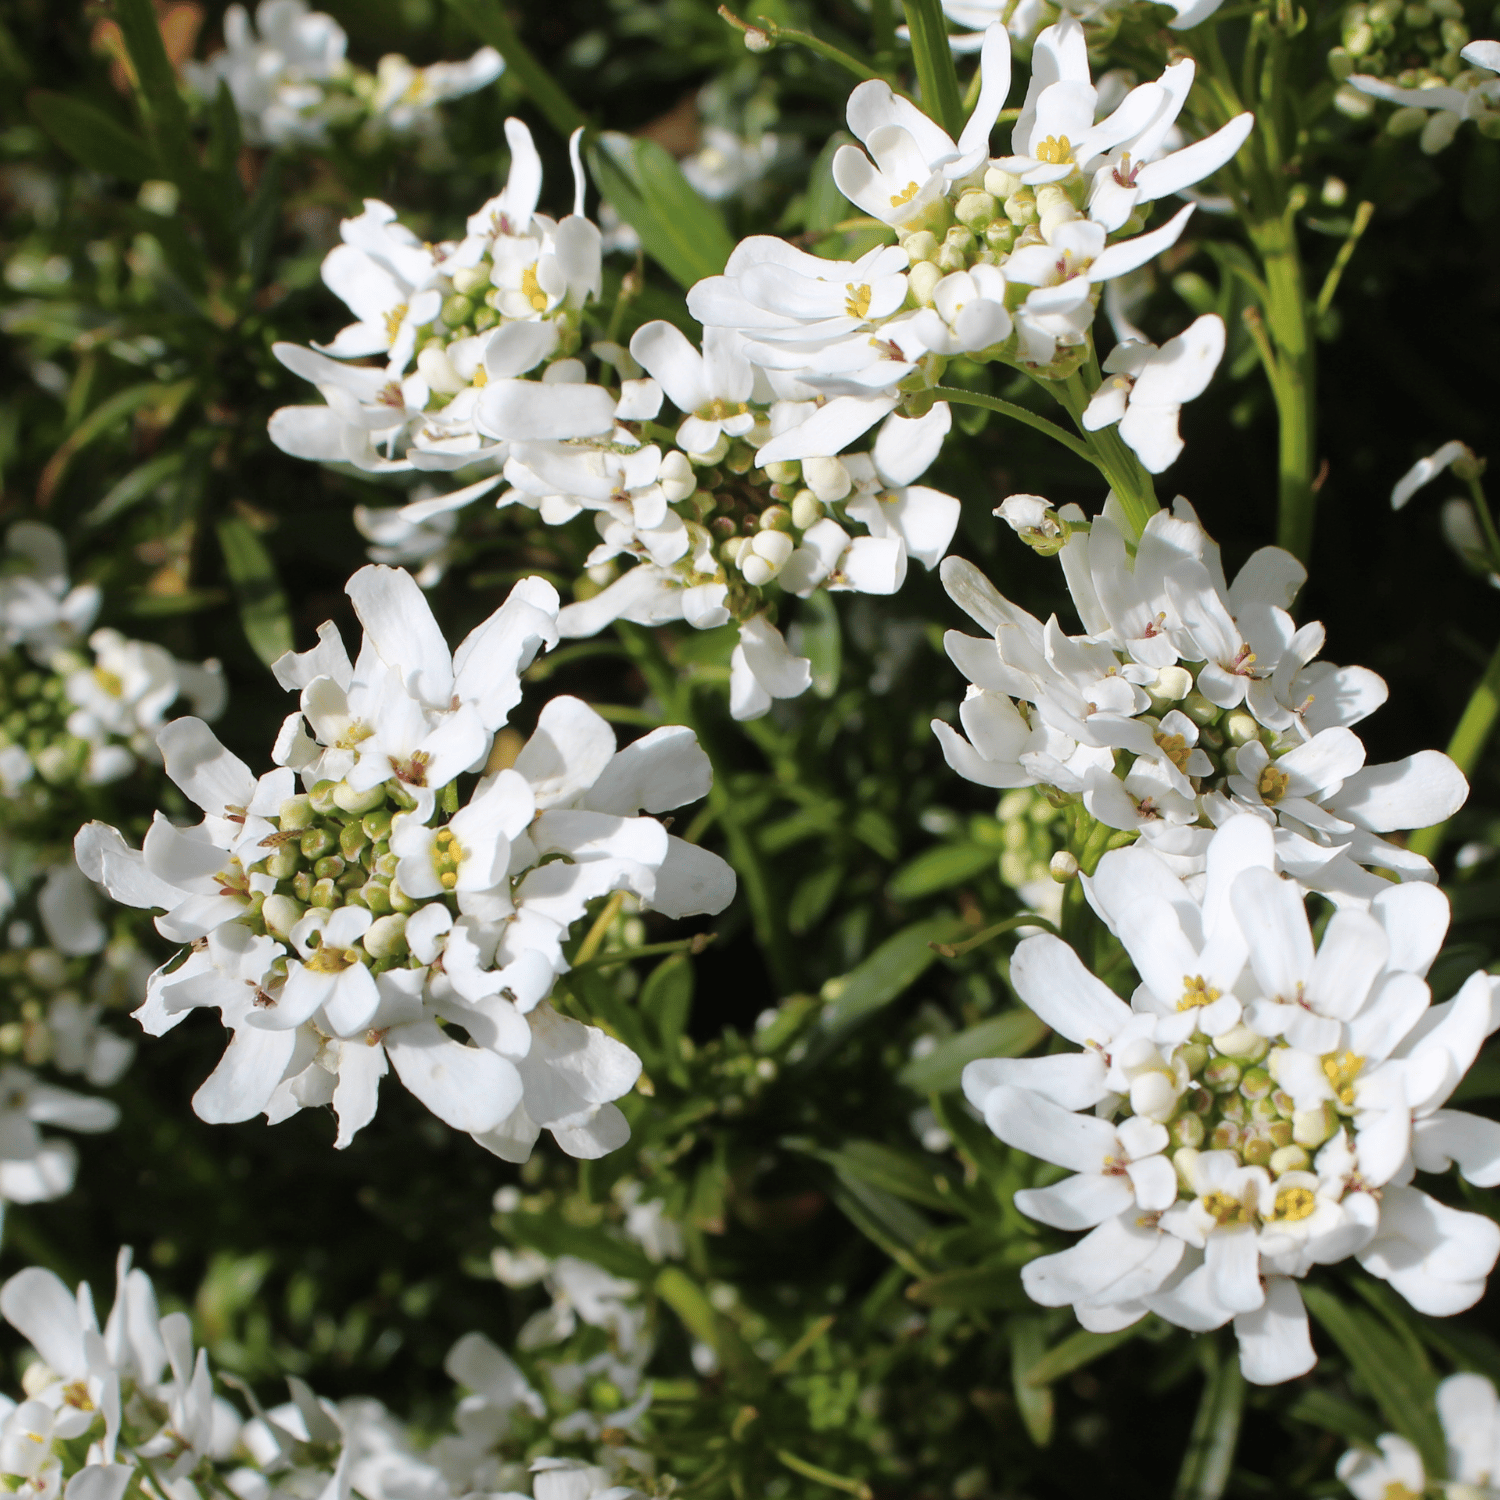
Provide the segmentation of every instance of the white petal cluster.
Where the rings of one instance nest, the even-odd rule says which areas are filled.
[[[1500,119],[1500,42],[1482,39],[1463,46],[1459,55],[1469,66],[1450,79],[1434,76],[1413,87],[1406,80],[1394,81],[1356,72],[1347,79],[1348,85],[1367,96],[1399,106],[1388,127],[1393,134],[1417,133],[1421,151],[1433,156],[1451,144],[1464,121],[1474,121],[1492,131]]]
[[[975,1061],[964,1072],[966,1094],[1001,1140],[1075,1174],[1049,1186],[1016,1193],[1016,1207],[1048,1226],[1089,1232],[1072,1247],[1024,1266],[1023,1285],[1044,1306],[1072,1306],[1084,1327],[1103,1332],[1128,1326],[1148,1312],[1195,1332],[1235,1323],[1245,1378],[1267,1385],[1302,1375],[1316,1362],[1296,1282],[1318,1266],[1354,1257],[1426,1315],[1448,1316],[1475,1304],[1500,1252],[1500,1230],[1489,1218],[1452,1209],[1413,1185],[1416,1172],[1443,1172],[1453,1165],[1475,1186],[1500,1185],[1500,1124],[1444,1107],[1500,1018],[1490,975],[1477,971],[1452,1000],[1434,1006],[1424,976],[1447,932],[1448,901],[1428,884],[1390,885],[1368,905],[1337,910],[1315,944],[1300,885],[1277,872],[1274,836],[1265,821],[1239,813],[1214,833],[1200,875],[1183,880],[1146,844],[1105,854],[1086,889],[1092,905],[1132,958],[1141,981],[1128,1005],[1088,971],[1070,947],[1049,934],[1026,938],[1013,955],[1011,978],[1023,1002],[1081,1050],[1036,1059]]]
[[[1429,861],[1382,835],[1443,822],[1464,802],[1468,783],[1449,757],[1430,749],[1390,764],[1368,765],[1363,744],[1351,728],[1385,701],[1387,686],[1374,672],[1318,661],[1325,635],[1321,623],[1297,626],[1288,612],[1307,575],[1292,555],[1271,546],[1254,553],[1231,585],[1225,580],[1216,547],[1185,500],[1151,517],[1131,556],[1113,497],[1091,524],[1075,506],[1055,512],[1036,496],[1017,496],[998,511],[1024,538],[1059,557],[1086,634],[1066,635],[1055,616],[1044,624],[1002,597],[971,564],[953,557],[941,569],[949,594],[985,631],[984,639],[949,631],[944,645],[971,685],[959,711],[964,734],[939,721],[933,724],[950,766],[968,779],[995,788],[1040,785],[1081,801],[1100,824],[1143,839],[1187,875],[1201,872],[1213,828],[1247,812],[1274,828],[1279,868],[1340,903],[1366,905],[1388,885],[1382,871],[1425,882],[1436,878]]]
[[[222,22],[225,47],[202,63],[187,61],[182,68],[187,84],[202,99],[212,101],[222,83],[232,95],[247,142],[260,147],[318,147],[328,144],[331,130],[357,131],[361,144],[371,144],[382,135],[430,135],[436,128],[436,105],[482,88],[502,74],[505,61],[493,47],[483,47],[465,62],[415,67],[397,53],[382,57],[373,76],[346,59],[348,37],[331,15],[311,10],[304,0],[260,0],[253,22],[242,4],[229,5]]]
[[[942,0],[942,9],[948,19],[966,29],[950,34],[951,50],[960,55],[978,50],[982,43],[984,31],[995,22],[1003,22],[1014,39],[1021,43],[1032,40],[1059,9],[1083,20],[1099,20],[1115,8],[1115,0],[1101,4],[1096,0],[1064,0],[1060,5],[1048,0],[964,0]],[[1223,0],[1167,0],[1175,16],[1167,24],[1175,31],[1197,26],[1217,11]]]
[[[275,745],[277,769],[257,778],[196,719],[175,720],[158,736],[169,776],[204,815],[199,825],[179,829],[159,813],[140,851],[98,822],[84,827],[76,841],[79,866],[122,904],[157,909],[156,929],[187,948],[152,977],[138,1019],[149,1034],[164,1034],[195,1008],[215,1008],[233,1036],[220,1065],[193,1098],[206,1121],[280,1120],[309,1105],[333,1104],[342,1147],[375,1113],[379,1083],[389,1069],[438,1117],[507,1160],[524,1161],[543,1126],[574,1156],[598,1157],[628,1139],[626,1120],[612,1102],[635,1085],[641,1062],[625,1045],[556,1011],[546,1000],[567,965],[561,946],[592,898],[627,890],[644,906],[674,917],[721,910],[734,894],[734,875],[720,859],[669,834],[655,816],[706,794],[711,770],[691,731],[667,726],[618,751],[610,725],[576,698],[551,700],[512,766],[490,764],[495,735],[521,697],[520,675],[542,647],[556,642],[557,593],[540,579],[523,580],[495,613],[450,652],[418,586],[405,572],[372,565],[347,586],[365,635],[352,664],[333,625],[324,625],[314,650],[276,663],[278,680],[301,694]],[[461,807],[456,779],[469,772],[480,778]],[[462,1026],[467,1044],[443,1028]]]
[[[1446,1446],[1445,1472],[1431,1488],[1456,1497],[1491,1495],[1500,1476],[1500,1403],[1493,1383],[1481,1374],[1459,1373],[1441,1381],[1434,1396]],[[1349,1449],[1338,1462],[1336,1474],[1357,1500],[1385,1500],[1406,1495],[1418,1496],[1429,1493],[1429,1480],[1420,1453],[1409,1440],[1393,1432],[1378,1437],[1375,1449]]]

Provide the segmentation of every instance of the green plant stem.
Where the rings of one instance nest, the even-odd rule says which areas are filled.
[[[640,958],[682,953],[698,954],[705,950],[718,934],[700,933],[688,938],[647,945],[607,954],[571,965],[570,972],[575,973],[583,969],[596,969],[632,961]]]
[[[783,1465],[802,1476],[857,1497],[861,1500],[872,1500],[872,1491],[864,1482],[836,1474],[784,1450],[777,1450],[776,1456]]]
[[[768,17],[759,17],[753,25],[737,16],[725,5],[718,6],[718,14],[727,22],[746,34],[759,31],[773,45],[786,42],[800,45],[849,72],[862,80],[886,80],[885,75],[876,68],[858,58],[809,32],[779,25]],[[911,98],[903,90],[895,89],[902,97]]]
[[[1497,647],[1470,698],[1447,746],[1447,753],[1466,776],[1470,775],[1491,736],[1500,713],[1500,646]],[[1433,860],[1441,846],[1448,826],[1445,822],[1412,832],[1408,840],[1408,848],[1426,858]]]
[[[1489,563],[1493,572],[1500,573],[1500,537],[1478,472],[1471,472],[1467,480],[1477,518],[1489,552]]]
[[[893,0],[871,0],[871,22],[873,46],[876,57],[888,63],[893,57],[896,39]]]
[[[1086,461],[1097,464],[1097,460],[1088,443],[1074,437],[1057,424],[1020,405],[989,395],[954,387],[938,386],[933,389],[933,395],[938,399],[957,404],[979,407],[1007,416],[1045,435]]]
[[[1082,374],[1077,371],[1066,380],[1045,383],[1068,412],[1083,435],[1091,460],[1108,482],[1138,538],[1152,515],[1160,509],[1151,475],[1120,437],[1117,428],[1111,425],[1090,433],[1083,427],[1082,416],[1092,396]]]
[[[944,14],[939,0],[903,0],[910,35],[914,62],[920,88],[922,109],[956,140],[961,131],[963,123],[961,96]]]
[[[1373,216],[1375,204],[1367,199],[1358,205],[1349,231],[1326,277],[1317,299],[1315,313],[1320,320],[1328,312],[1340,281],[1358,243]]]
[[[519,38],[500,0],[448,0],[452,8],[481,40],[495,47],[505,59],[508,72],[522,87],[555,130],[565,136],[588,123],[587,117]]]
[[[971,938],[957,943],[945,943],[933,942],[928,945],[943,957],[950,958],[957,957],[1002,935],[1020,926],[1035,926],[1055,935],[1059,935],[1051,922],[1035,913],[1028,911],[990,926]]]
[[[694,712],[691,690],[664,656],[653,633],[646,628],[617,621],[616,631],[668,717],[693,729],[713,768],[713,783],[706,801],[724,832],[729,858],[741,883],[750,910],[753,930],[775,984],[783,995],[795,990],[795,970],[782,902],[729,789],[725,763]]]

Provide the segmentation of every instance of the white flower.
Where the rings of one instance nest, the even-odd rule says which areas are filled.
[[[744,138],[719,125],[709,124],[704,128],[702,146],[680,162],[684,175],[695,190],[709,201],[720,201],[734,196],[761,179],[774,161],[781,146],[781,139],[773,133],[763,132],[754,137]]]
[[[1103,363],[1108,377],[1095,393],[1083,415],[1081,424],[1091,432],[1118,423],[1120,435],[1151,473],[1160,473],[1178,458],[1184,446],[1177,427],[1181,406],[1204,392],[1222,356],[1225,342],[1224,326],[1217,314],[1206,314],[1161,347],[1131,343],[1118,344]]]
[[[986,29],[981,58],[982,90],[957,144],[916,106],[892,93],[890,86],[876,79],[861,83],[850,96],[847,113],[849,127],[871,154],[852,146],[841,147],[834,158],[833,175],[842,193],[865,212],[892,226],[916,226],[944,195],[949,184],[972,174],[988,157],[989,136],[1010,87],[1010,46],[1005,29],[997,24]]]
[[[1500,1474],[1500,1409],[1492,1381],[1478,1374],[1462,1373],[1447,1377],[1436,1389],[1435,1402],[1446,1442],[1445,1485],[1438,1486],[1456,1498],[1468,1492],[1477,1495],[1489,1491]],[[1404,1494],[1419,1496],[1428,1492],[1429,1484],[1419,1452],[1407,1439],[1389,1432],[1378,1439],[1376,1454],[1366,1449],[1349,1449],[1337,1464],[1337,1475],[1358,1500],[1383,1500]]]
[[[761,614],[741,623],[740,639],[731,656],[730,704],[732,716],[741,721],[760,717],[769,711],[773,699],[800,696],[811,684],[811,662],[791,652],[780,631]]]
[[[69,587],[65,545],[59,532],[43,523],[24,521],[13,523],[5,533],[5,551],[10,565],[0,578],[0,620],[7,645],[24,647],[40,665],[48,665],[57,652],[78,642],[98,612],[102,591],[94,583]]]
[[[630,353],[653,377],[676,407],[686,415],[677,433],[677,444],[691,455],[713,452],[721,437],[744,437],[755,423],[748,405],[754,382],[753,372],[740,349],[740,339],[727,329],[706,328],[701,353],[695,351],[678,328],[661,320],[643,325],[631,339]]]
[[[1472,66],[1446,86],[1441,85],[1406,88],[1368,75],[1354,74],[1346,81],[1361,93],[1404,107],[1433,111],[1420,133],[1419,145],[1425,154],[1433,155],[1449,146],[1464,120],[1490,118],[1500,107],[1500,79],[1493,75],[1500,71],[1500,43],[1484,40],[1467,43],[1459,55]]]
[[[1472,460],[1473,454],[1467,445],[1457,440],[1450,440],[1431,454],[1417,461],[1393,488],[1391,495],[1392,510],[1402,509],[1419,490],[1435,480],[1452,465],[1462,459]]]
[[[386,54],[377,63],[374,94],[370,102],[373,121],[396,135],[428,128],[436,105],[477,91],[500,77],[506,67],[503,57],[492,47],[484,46],[465,61],[416,67],[399,54]]]

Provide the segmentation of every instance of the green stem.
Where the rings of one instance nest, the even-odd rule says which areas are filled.
[[[555,130],[564,135],[588,123],[587,117],[519,38],[500,0],[449,0],[450,4],[481,40],[495,47],[505,59],[509,73],[522,87]]]
[[[571,974],[583,969],[596,969],[632,961],[636,959],[684,952],[696,955],[705,950],[718,934],[700,933],[688,938],[663,942],[619,951],[573,964],[570,969]]]
[[[873,1493],[868,1485],[861,1481],[834,1473],[785,1450],[777,1450],[776,1456],[783,1465],[804,1477],[855,1496],[860,1500],[872,1500]]]
[[[759,31],[774,44],[788,42],[798,44],[842,68],[862,80],[875,80],[888,81],[879,70],[858,58],[809,32],[779,25],[767,18],[760,18],[754,27],[738,18],[724,5],[719,5],[718,14],[744,32]],[[905,99],[911,97],[898,87],[894,91]]]
[[[878,59],[889,63],[894,54],[896,41],[893,0],[871,0],[871,22],[874,51]]]
[[[933,389],[933,395],[938,399],[958,404],[980,407],[1009,417],[1047,436],[1089,463],[1097,463],[1096,458],[1088,443],[1072,436],[1057,424],[1017,404],[992,396],[954,387],[938,386]]]
[[[1470,775],[1490,737],[1500,713],[1500,646],[1497,646],[1455,729],[1447,747],[1447,753],[1465,775]],[[1412,832],[1408,840],[1408,848],[1426,858],[1433,859],[1440,848],[1448,826],[1446,822]]]
[[[921,108],[956,141],[962,129],[963,119],[958,78],[940,0],[903,0],[921,96]]]
[[[943,957],[950,958],[957,957],[1002,935],[1020,926],[1035,926],[1055,935],[1060,935],[1050,921],[1033,912],[1028,911],[990,926],[971,938],[955,944],[933,942],[928,945]]]
[[[1489,563],[1492,571],[1500,573],[1500,538],[1478,472],[1470,472],[1467,481],[1470,489],[1472,501],[1489,553]]]
[[[1358,243],[1373,216],[1375,204],[1367,200],[1361,202],[1357,207],[1350,230],[1341,247],[1319,293],[1315,309],[1317,317],[1321,320],[1331,305],[1339,283]]]
[[[1107,480],[1134,531],[1133,540],[1139,538],[1151,516],[1161,508],[1156,496],[1152,477],[1120,437],[1116,427],[1112,425],[1090,432],[1083,428],[1082,417],[1092,395],[1081,374],[1076,372],[1066,380],[1045,383],[1067,410],[1082,434],[1089,450],[1089,457]]]
[[[729,856],[749,904],[753,930],[775,984],[783,995],[795,990],[795,970],[782,902],[729,789],[724,762],[694,713],[690,688],[668,662],[651,630],[618,621],[615,630],[667,715],[693,729],[713,768],[713,782],[707,803],[723,830]]]
[[[1219,1500],[1228,1485],[1245,1405],[1246,1387],[1235,1349],[1221,1346],[1209,1350],[1218,1356],[1209,1369],[1174,1494],[1174,1500]]]

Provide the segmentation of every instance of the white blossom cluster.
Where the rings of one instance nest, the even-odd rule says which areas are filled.
[[[1461,1500],[1493,1494],[1500,1477],[1500,1403],[1493,1382],[1480,1374],[1462,1373],[1447,1378],[1436,1387],[1435,1402],[1445,1441],[1445,1475],[1428,1478],[1420,1453],[1408,1439],[1392,1432],[1379,1436],[1374,1449],[1352,1448],[1343,1455],[1337,1466],[1338,1477],[1358,1500],[1399,1500],[1438,1492]]]
[[[347,60],[347,35],[330,14],[310,10],[304,0],[260,0],[253,22],[242,4],[229,5],[223,19],[224,48],[202,63],[187,61],[182,71],[191,90],[209,102],[223,84],[232,96],[248,144],[273,147],[318,147],[328,144],[330,130],[349,130],[360,144],[372,144],[386,136],[432,138],[438,130],[437,106],[487,86],[504,72],[504,60],[494,48],[485,46],[466,61],[417,67],[397,53],[382,56],[373,75]]]
[[[1457,55],[1468,65],[1448,77],[1435,73],[1399,74],[1392,80],[1361,72],[1349,75],[1346,87],[1364,96],[1367,109],[1370,98],[1398,106],[1385,124],[1391,135],[1416,135],[1421,150],[1428,155],[1437,154],[1453,142],[1461,125],[1471,120],[1482,133],[1494,137],[1500,129],[1500,41],[1478,40],[1462,46]],[[1441,22],[1444,27],[1463,23],[1451,19]]]
[[[942,9],[948,19],[963,29],[950,34],[949,41],[953,52],[960,55],[978,50],[982,45],[984,33],[989,26],[999,22],[1005,25],[1010,35],[1018,42],[1031,42],[1043,28],[1056,21],[1060,14],[1086,21],[1109,23],[1110,13],[1118,8],[1117,0],[942,0]],[[1166,0],[1174,14],[1168,25],[1175,30],[1184,30],[1203,23],[1219,9],[1223,0]]]
[[[134,1480],[148,1500],[205,1500],[216,1493],[244,1500],[288,1500],[317,1495],[329,1500],[407,1500],[414,1494],[445,1500],[482,1492],[501,1500],[642,1500],[639,1492],[614,1481],[624,1467],[650,1458],[622,1443],[636,1417],[623,1412],[599,1450],[606,1467],[571,1458],[538,1458],[528,1465],[502,1460],[497,1448],[518,1413],[545,1417],[546,1404],[513,1361],[481,1333],[467,1333],[452,1347],[444,1367],[462,1390],[451,1431],[421,1452],[403,1424],[376,1400],[357,1397],[335,1403],[319,1397],[296,1376],[288,1379],[292,1400],[265,1411],[253,1403],[250,1418],[217,1390],[205,1350],[196,1349],[186,1313],[160,1314],[154,1286],[126,1249],[119,1252],[115,1301],[101,1329],[88,1284],[72,1293],[52,1271],[31,1266],[0,1286],[0,1311],[36,1352],[22,1378],[22,1400],[0,1395],[0,1478],[9,1490],[40,1500],[121,1500]],[[604,1429],[590,1433],[565,1418],[552,1426],[559,1440],[597,1440]],[[553,1369],[553,1383],[567,1395],[567,1372]],[[598,1372],[578,1367],[577,1383]]]
[[[521,699],[520,673],[557,637],[558,595],[541,579],[527,579],[452,652],[416,583],[406,572],[370,565],[347,585],[365,634],[355,662],[329,623],[312,651],[276,663],[278,680],[301,697],[275,743],[276,769],[258,778],[193,717],[172,722],[158,736],[168,775],[205,816],[197,826],[179,829],[159,813],[139,851],[103,823],[87,824],[76,840],[79,866],[120,903],[158,910],[157,931],[185,948],[152,976],[138,1018],[148,1034],[164,1034],[197,1008],[214,1008],[233,1035],[220,1065],[193,1098],[206,1121],[281,1120],[307,1106],[333,1105],[341,1147],[375,1114],[379,1082],[389,1069],[438,1117],[506,1160],[525,1161],[542,1126],[573,1156],[596,1157],[624,1143],[630,1131],[614,1101],[635,1085],[641,1062],[626,1045],[553,1009],[547,998],[567,965],[561,946],[591,900],[619,889],[672,918],[721,910],[733,896],[734,876],[721,859],[669,834],[655,816],[706,794],[711,768],[689,729],[662,727],[618,751],[612,728],[583,702],[567,696],[549,701],[512,766],[491,758],[496,734]],[[460,806],[459,777],[476,776]]]
[[[1156,232],[1136,234],[1148,205],[1212,174],[1240,148],[1252,123],[1247,113],[1205,141],[1168,151],[1194,72],[1189,61],[1126,93],[1101,121],[1081,25],[1066,16],[1039,37],[1011,156],[990,159],[988,138],[1010,88],[1010,46],[1002,26],[987,30],[979,98],[958,143],[883,82],[862,83],[849,100],[849,126],[870,151],[843,147],[833,165],[842,192],[897,236],[854,261],[826,261],[769,236],[741,242],[723,271],[691,289],[687,306],[705,329],[700,350],[669,322],[648,322],[625,348],[600,344],[591,351],[622,376],[618,392],[588,382],[579,349],[579,309],[600,290],[600,233],[583,215],[580,179],[573,215],[556,224],[536,214],[541,168],[525,125],[507,122],[513,158],[507,189],[471,219],[463,242],[425,246],[372,201],[326,260],[323,278],[358,318],[322,352],[278,344],[281,362],[318,386],[326,405],[281,409],[270,422],[273,441],[295,456],[383,471],[490,465],[511,485],[497,503],[528,503],[552,524],[591,510],[601,538],[587,564],[608,586],[561,612],[563,635],[589,636],[615,620],[741,626],[732,664],[731,709],[749,719],[810,686],[811,663],[789,651],[772,612],[776,589],[802,597],[822,589],[894,594],[912,558],[932,568],[948,550],[960,509],[957,499],[918,483],[952,427],[948,405],[931,397],[951,356],[1000,359],[1059,379],[1083,359],[1101,287],[1166,250],[1184,229],[1191,204]],[[1177,410],[1205,387],[1223,351],[1223,325],[1211,316],[1165,346],[1122,344],[1085,419],[1091,430],[1113,423],[1153,470],[1177,457]],[[441,554],[446,534],[431,523],[497,487],[496,477],[404,507],[379,538],[386,557],[415,561]],[[670,445],[658,423],[665,401],[681,414]],[[343,361],[382,356],[385,368]]]

